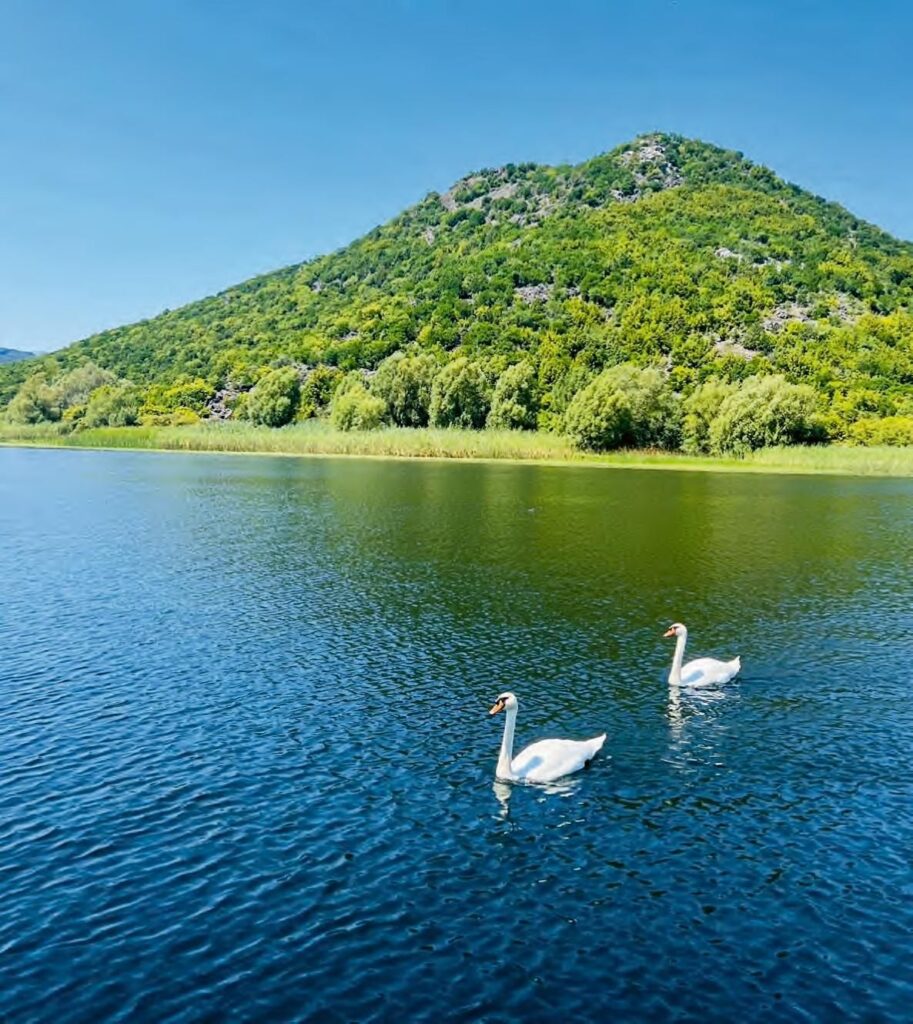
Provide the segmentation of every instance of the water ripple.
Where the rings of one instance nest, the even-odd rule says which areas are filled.
[[[592,471],[547,468],[0,450],[0,756],[1,1018],[12,1022],[509,1020],[562,1018],[675,1021],[907,1020],[913,991],[909,968],[913,914],[910,658],[913,616],[908,566],[913,489],[907,482]],[[607,751],[583,774],[550,787],[512,787],[492,782],[501,724],[486,715],[492,696],[508,687],[521,695],[518,740],[608,731]],[[673,618],[688,618],[695,653],[743,653],[744,675],[724,692],[670,692],[662,631]]]

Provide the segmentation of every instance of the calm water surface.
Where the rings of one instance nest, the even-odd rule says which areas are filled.
[[[392,1020],[909,1020],[913,998],[913,578],[913,482],[503,466],[0,449],[0,1017],[4,1022]],[[486,715],[494,695],[509,687],[521,697],[518,740],[609,732],[605,752],[587,772],[553,789],[492,785],[502,721]],[[744,676],[715,698],[670,693],[664,680],[672,650],[659,636],[673,618],[690,625],[690,654],[743,655]]]

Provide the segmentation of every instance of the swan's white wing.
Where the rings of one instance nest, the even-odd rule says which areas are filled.
[[[684,665],[681,671],[681,685],[690,686],[712,685],[725,683],[734,677],[740,670],[740,657],[728,662],[710,658],[704,658],[696,659]]]
[[[550,782],[579,770],[599,751],[605,741],[606,734],[588,740],[579,741],[556,739],[543,740],[530,745],[520,752],[513,760],[511,768],[516,779],[524,781],[541,783]]]

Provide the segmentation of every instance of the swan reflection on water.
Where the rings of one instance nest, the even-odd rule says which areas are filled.
[[[718,768],[722,766],[717,749],[717,743],[720,736],[719,703],[728,699],[732,694],[724,689],[670,685],[668,690],[667,715],[670,736],[669,755],[670,763],[681,770],[692,771],[698,766],[714,765]]]
[[[509,804],[514,791],[518,787],[528,791],[533,791],[540,801],[554,797],[571,797],[581,786],[583,781],[580,777],[572,778],[568,777],[546,783],[511,783],[496,779],[493,784],[493,792],[500,806],[499,813],[500,817],[506,819],[510,811]]]
[[[667,707],[667,715],[673,740],[681,740],[687,720],[702,715],[701,706],[707,707],[725,699],[727,695],[725,690],[682,686],[673,684],[669,686],[669,693]]]
[[[677,685],[669,685],[669,697],[667,711],[672,739],[677,743],[682,737],[685,719],[683,714],[681,696],[681,687]]]

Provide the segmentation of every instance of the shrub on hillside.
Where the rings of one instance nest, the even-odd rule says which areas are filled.
[[[201,418],[195,410],[187,407],[178,407],[172,410],[164,411],[150,411],[145,405],[140,410],[139,423],[144,426],[183,426],[194,425],[201,422]]]
[[[891,416],[898,412],[896,403],[889,395],[866,388],[858,388],[836,393],[831,400],[831,411],[841,418],[847,425],[862,419],[872,417],[884,417]]]
[[[493,428],[520,429],[535,429],[538,407],[537,378],[535,370],[529,362],[519,362],[507,368],[500,376],[494,389],[487,425]]]
[[[622,447],[651,447],[676,448],[681,438],[681,412],[679,402],[661,371],[652,368],[641,369],[630,364],[623,364],[604,371],[574,396],[565,414],[565,430],[578,447],[594,450],[606,450]]]
[[[153,384],[146,392],[140,410],[140,422],[144,425],[184,425],[191,422],[198,422],[201,414],[206,411],[206,403],[212,396],[212,388],[201,378],[182,377],[172,385]]]
[[[140,398],[138,390],[131,384],[127,383],[103,385],[93,391],[89,398],[81,424],[86,427],[113,426],[131,426],[139,423]]]
[[[410,427],[422,427],[428,425],[433,383],[439,365],[431,355],[423,354],[410,356],[398,351],[382,362],[371,382],[371,391],[385,402],[389,420],[396,425]]]
[[[86,405],[72,405],[63,411],[61,420],[66,432],[77,428],[81,425],[86,413]]]
[[[481,365],[464,357],[459,357],[444,366],[436,376],[433,384],[429,411],[431,424],[437,426],[481,429],[484,425],[490,408],[491,390],[488,379]]]
[[[170,425],[175,426],[188,426],[197,424],[201,422],[201,417],[195,409],[188,407],[178,407],[171,411]]]
[[[207,382],[199,377],[194,378],[182,377],[175,384],[162,389],[161,404],[166,410],[190,409],[199,414],[205,410],[207,401],[212,397],[213,390]]]
[[[380,426],[386,411],[386,405],[382,399],[369,393],[363,383],[357,383],[336,394],[333,400],[331,410],[331,420],[334,426],[344,431],[359,430],[372,430]]]
[[[281,427],[292,420],[297,410],[300,398],[300,383],[297,371],[293,367],[288,366],[268,371],[259,381],[248,397],[245,410],[248,419],[257,424],[273,427]]]
[[[740,454],[763,447],[808,442],[819,439],[815,419],[818,403],[814,390],[810,386],[789,384],[781,375],[747,378],[737,390],[724,400],[709,429],[709,447],[712,452]]]
[[[848,436],[851,441],[857,444],[869,446],[875,445],[908,446],[913,445],[913,416],[891,416],[880,419],[860,419],[849,428]]]

